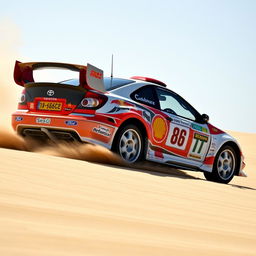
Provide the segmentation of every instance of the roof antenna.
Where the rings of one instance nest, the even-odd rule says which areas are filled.
[[[111,64],[111,82],[110,87],[112,87],[113,77],[113,55],[112,53]]]

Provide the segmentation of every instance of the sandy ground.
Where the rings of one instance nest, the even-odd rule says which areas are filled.
[[[235,177],[229,186],[205,181],[200,173],[172,171],[170,175],[156,173],[145,170],[99,164],[35,153],[0,148],[0,255],[64,255],[198,255],[230,255],[235,256],[256,255],[256,134],[231,133],[241,142],[246,157],[248,178]]]

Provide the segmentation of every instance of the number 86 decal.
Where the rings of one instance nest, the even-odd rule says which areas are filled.
[[[189,132],[189,128],[183,127],[182,128],[174,125],[171,125],[170,129],[166,143],[166,145],[171,147],[183,150],[185,149],[188,140]]]

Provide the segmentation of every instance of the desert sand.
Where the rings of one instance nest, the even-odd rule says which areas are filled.
[[[0,148],[1,163],[0,168],[0,255],[17,255],[21,256],[40,255],[165,255],[230,255],[235,256],[256,255],[256,134],[235,133],[231,133],[241,142],[247,164],[245,171],[249,174],[247,178],[235,177],[228,186],[206,181],[201,173],[179,171],[169,168],[146,165],[134,168],[85,161],[49,155],[50,154],[71,157],[58,149],[48,152],[38,153]],[[108,160],[102,162],[116,161],[111,153],[99,152],[93,151],[94,156],[99,153],[99,160],[106,153]],[[169,174],[153,172],[154,168],[161,171],[169,170]],[[80,149],[80,157],[72,157],[80,159],[83,153]]]

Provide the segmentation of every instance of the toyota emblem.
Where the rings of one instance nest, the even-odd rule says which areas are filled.
[[[53,91],[55,90],[48,90],[47,93],[48,96],[53,96],[55,92]]]

